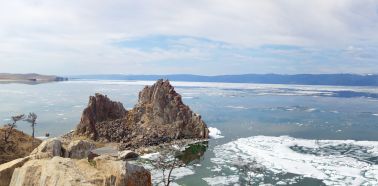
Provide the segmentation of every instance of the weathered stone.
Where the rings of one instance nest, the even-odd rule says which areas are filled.
[[[35,149],[31,152],[30,156],[34,159],[50,158],[56,156],[62,156],[62,145],[61,141],[56,138],[52,138],[44,141]]]
[[[128,150],[123,150],[125,151],[120,151],[118,154],[118,159],[125,160],[134,159],[139,157],[140,156],[136,153],[132,151]]]
[[[71,141],[69,145],[67,146],[64,157],[67,157],[75,159],[79,159],[88,158],[89,153],[90,155],[91,150],[95,149],[95,144],[85,140],[74,140],[76,141]]]
[[[88,105],[86,109],[84,110],[82,115],[81,120],[76,130],[76,134],[84,135],[92,138],[93,139],[97,139],[98,136],[96,128],[96,123],[109,120],[113,120],[121,118],[125,116],[128,113],[120,102],[115,102],[111,101],[108,97],[97,93],[95,96],[90,96]]]
[[[149,172],[142,167],[127,164],[127,162],[110,160],[103,158],[95,158],[95,161],[91,163],[83,159],[81,160],[77,160],[59,157],[55,157],[51,159],[47,159],[31,160],[27,162],[20,168],[15,169],[10,185],[15,186],[42,185],[55,185],[78,186],[134,186],[138,185],[143,186],[151,186],[151,176]]]
[[[12,175],[15,169],[22,166],[24,163],[30,159],[30,157],[24,157],[26,158],[22,158],[16,159],[12,161],[2,164],[0,164],[0,186],[8,186],[10,183]]]

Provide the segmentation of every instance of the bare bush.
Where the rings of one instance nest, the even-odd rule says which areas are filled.
[[[23,114],[14,116],[10,117],[12,118],[12,123],[5,124],[4,127],[4,141],[5,143],[9,143],[9,140],[13,131],[13,129],[17,128],[17,125],[16,125],[18,121],[23,120],[25,117],[25,115]]]
[[[35,127],[37,123],[36,124],[37,116],[36,114],[32,112],[33,113],[29,113],[29,114],[25,120],[26,121],[30,123],[32,128],[32,136],[34,140],[35,134]]]

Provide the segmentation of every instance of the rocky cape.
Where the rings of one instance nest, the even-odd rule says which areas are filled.
[[[138,103],[130,110],[126,110],[120,102],[115,102],[111,100],[106,96],[99,94],[90,97],[88,105],[83,112],[81,119],[73,135],[77,137],[83,136],[96,141],[107,142],[116,142],[120,144],[120,149],[134,149],[147,146],[152,146],[181,139],[207,139],[209,134],[209,130],[199,114],[194,113],[189,107],[182,102],[182,98],[175,90],[168,80],[158,80],[154,85],[145,87],[139,94]]]
[[[18,74],[4,73],[0,73],[0,83],[25,83],[30,84],[43,83],[57,81],[66,81],[69,79],[68,78],[56,76],[54,75],[43,75],[34,73],[24,74]]]

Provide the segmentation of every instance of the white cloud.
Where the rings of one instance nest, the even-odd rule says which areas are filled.
[[[112,42],[155,35],[169,35],[189,36],[209,39],[226,43],[233,47],[242,47],[254,48],[267,44],[293,45],[314,48],[343,50],[349,46],[369,45],[378,43],[378,1],[374,0],[357,1],[353,0],[319,0],[313,1],[291,0],[266,0],[262,1],[240,0],[231,1],[225,0],[192,1],[144,0],[135,1],[127,0],[104,1],[100,0],[14,0],[10,1],[0,0],[0,70],[5,71],[19,71],[21,65],[34,64],[32,70],[43,72],[62,73],[67,74],[76,70],[76,66],[89,66],[83,73],[89,73],[106,69],[111,72],[111,70],[123,70],[127,74],[130,66],[152,61],[211,60],[204,48],[219,47],[208,43],[199,43],[195,40],[179,40],[180,43],[190,44],[190,50],[171,50],[159,49],[147,52],[134,49],[115,47]],[[218,68],[219,73],[225,73],[221,63]],[[252,56],[234,55],[247,59]],[[269,64],[267,66],[276,66],[280,64]],[[105,65],[115,67],[100,68]],[[24,72],[31,69],[25,67]],[[195,71],[190,69],[186,72]]]

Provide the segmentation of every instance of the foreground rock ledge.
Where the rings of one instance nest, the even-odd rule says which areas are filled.
[[[20,168],[15,169],[9,186],[32,185],[43,185],[52,186],[56,185],[85,186],[103,185],[104,186],[131,186],[136,185],[147,186],[151,185],[151,178],[149,172],[143,168],[138,166],[132,165],[124,161],[116,161],[100,157],[95,158],[92,164],[85,159],[79,160],[75,160],[67,158],[57,157],[50,159],[41,159],[31,160],[27,162]]]
[[[171,85],[168,80],[158,80],[154,85],[145,87],[139,94],[138,102],[133,109],[127,111],[121,103],[112,101],[104,95],[98,94],[91,96],[87,107],[83,112],[80,123],[79,123],[75,132],[75,136],[85,136],[97,141],[110,142],[121,142],[120,149],[131,149],[146,146],[159,145],[157,144],[168,142],[179,139],[207,139],[209,131],[204,121],[202,120],[200,115],[196,114],[186,105],[182,102],[182,98],[174,89]]]
[[[86,141],[74,141],[68,146],[70,150],[65,149],[65,147],[61,146],[62,142],[58,139],[50,139],[45,141],[27,157],[14,160],[5,164],[0,165],[0,186],[5,186],[9,185],[14,186],[44,185],[49,186],[58,186],[62,185],[69,186],[151,186],[151,176],[149,171],[140,166],[130,164],[126,161],[121,161],[113,157],[106,155],[96,157],[92,160],[87,159],[86,154],[93,147]],[[75,159],[60,157],[68,151]],[[82,159],[79,158],[83,155]]]

